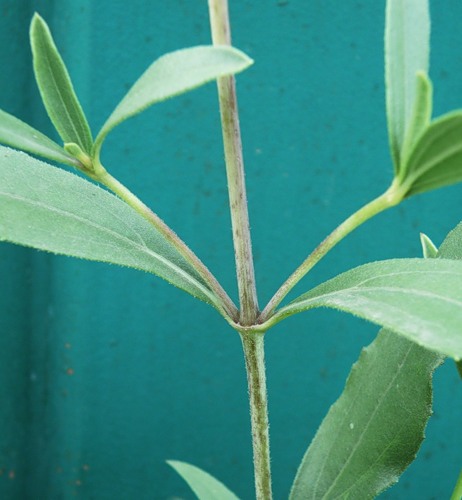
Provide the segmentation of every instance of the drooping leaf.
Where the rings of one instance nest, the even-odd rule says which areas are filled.
[[[75,158],[66,153],[63,147],[60,146],[43,134],[10,114],[0,110],[0,143],[10,146],[16,149],[22,150],[47,159],[70,165],[75,167],[79,165]]]
[[[462,181],[462,111],[456,111],[447,114],[433,121],[423,134],[415,145],[406,165],[406,172],[405,183],[410,186],[405,196],[409,196],[456,183]]]
[[[363,350],[359,359],[353,366],[342,395],[330,409],[305,455],[298,470],[290,496],[290,500],[299,500],[375,498],[379,493],[396,482],[401,474],[414,459],[424,437],[424,430],[431,413],[432,395],[431,380],[434,369],[441,363],[442,357],[390,331],[382,330],[372,344]]]
[[[420,71],[428,74],[429,55],[430,22],[428,0],[388,0],[386,11],[385,46],[385,68],[387,117],[390,145],[395,168],[395,175],[399,175],[402,149],[405,139],[406,132],[411,122],[416,99],[416,74]]]
[[[127,119],[141,112],[152,105],[193,89],[220,77],[241,72],[254,62],[243,53],[235,48],[223,46],[199,46],[180,50],[164,55],[155,61],[136,82],[115,109],[102,128],[95,142],[95,148],[98,152],[107,134],[115,127]]]
[[[155,274],[200,299],[219,308],[219,300],[203,281],[194,269],[161,234],[140,215],[117,197],[77,176],[46,164],[23,153],[0,147],[0,241],[7,241],[55,253],[127,266]]]
[[[369,263],[346,272],[318,286],[280,309],[270,321],[271,325],[288,316],[317,307],[329,307],[345,311],[369,320],[404,336],[422,346],[458,360],[462,358],[462,261],[439,259],[400,259]]]
[[[426,74],[422,72],[418,72],[416,76],[416,88],[414,104],[408,127],[406,130],[401,155],[401,163],[399,177],[402,181],[406,176],[407,170],[407,161],[417,141],[430,124],[432,109],[432,86],[431,82]]]
[[[170,460],[166,462],[187,482],[199,500],[238,500],[238,497],[235,495],[219,481],[209,474],[197,467],[184,462]]]
[[[433,258],[437,257],[438,253],[438,249],[431,240],[428,236],[421,232],[420,237],[422,248],[422,250],[424,258]]]
[[[68,72],[54,42],[50,31],[46,23],[39,15],[35,14],[32,20],[30,32],[30,37],[33,56],[33,63],[36,80],[46,109],[51,120],[64,143],[77,143],[88,155],[91,151],[92,139],[89,126],[75,92]]]

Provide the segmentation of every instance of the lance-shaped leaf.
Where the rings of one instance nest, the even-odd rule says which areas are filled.
[[[217,78],[237,73],[245,69],[252,64],[252,60],[242,52],[232,47],[220,46],[200,46],[180,50],[164,55],[154,62],[137,81],[118,105],[101,129],[95,142],[95,148],[98,153],[102,143],[109,132],[120,123],[144,110],[155,103],[160,102],[198,87]]]
[[[399,175],[402,149],[405,139],[406,132],[411,122],[416,95],[416,74],[420,71],[428,74],[429,56],[430,21],[429,15],[428,0],[388,0],[386,11],[385,50],[386,106],[390,145],[395,167],[395,175]]]
[[[16,149],[22,150],[44,158],[77,167],[79,166],[79,162],[72,156],[67,153],[64,148],[60,146],[43,134],[15,117],[1,110],[0,111],[0,143],[10,146]]]
[[[442,357],[390,331],[382,330],[372,344],[363,350],[357,363],[353,366],[342,395],[330,409],[317,432],[300,465],[291,491],[290,500],[348,498],[374,498],[382,491],[396,482],[403,471],[414,459],[424,437],[424,429],[431,414],[432,396],[431,378],[434,370],[442,361]]]
[[[238,497],[231,492],[226,486],[209,474],[197,467],[184,462],[168,460],[167,462],[188,484],[199,500],[238,500]]]
[[[409,196],[456,183],[462,181],[462,111],[454,111],[434,120],[420,137],[412,152],[406,165],[406,175],[403,184],[410,185],[405,196]]]
[[[203,281],[194,269],[163,236],[140,215],[117,197],[77,176],[46,164],[23,153],[0,146],[0,240],[11,242],[55,253],[127,266],[155,274],[196,297],[219,308],[219,300]]]
[[[416,90],[414,104],[409,123],[406,131],[401,153],[399,176],[400,180],[405,179],[407,172],[407,162],[414,146],[420,137],[428,127],[430,123],[432,111],[432,86],[431,82],[426,74],[422,72],[418,72],[416,76]]]
[[[422,346],[458,360],[462,358],[462,262],[448,259],[397,259],[366,264],[342,274],[322,284],[280,309],[270,321],[273,324],[290,315],[317,307],[330,307],[348,312],[378,324],[404,336]]]
[[[90,128],[74,90],[69,74],[57,49],[47,24],[39,15],[35,14],[32,20],[30,31],[30,37],[33,56],[33,65],[38,86],[45,106],[49,116],[64,143],[77,143],[88,155],[91,151],[92,141]]]

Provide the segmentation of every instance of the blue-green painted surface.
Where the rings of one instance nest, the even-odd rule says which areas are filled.
[[[239,339],[214,311],[149,275],[105,265],[51,256],[1,243],[0,256],[0,499],[162,499],[192,496],[164,459],[188,460],[214,474],[245,500],[253,497],[251,454],[244,368]],[[337,1],[273,0],[265,2],[230,1],[235,44],[257,61],[238,81],[256,269],[262,305],[300,261],[346,215],[387,187],[391,177],[384,113],[383,62],[384,1]],[[49,133],[51,128],[40,103],[31,70],[27,28],[34,9],[49,21],[95,132],[117,102],[150,61],[170,50],[209,42],[206,2],[143,0],[41,0],[0,0],[0,106]],[[195,249],[234,297],[236,289],[215,87],[211,85],[161,105],[115,130],[104,147],[103,160],[109,169],[147,202]],[[281,323],[267,335],[267,356],[275,498],[285,498],[299,462],[322,417],[341,390],[350,367],[363,345],[371,341],[377,328],[336,312],[316,311]],[[461,186],[416,198],[370,222],[342,244],[299,286],[299,291],[367,260],[420,255],[419,231],[429,234],[437,244],[462,217]],[[437,372],[435,383],[435,413],[418,460],[383,498],[425,500],[447,498],[461,466],[462,385],[450,363]],[[443,5],[432,1],[433,31],[431,74],[435,84],[435,114],[462,106],[462,3],[450,0]]]

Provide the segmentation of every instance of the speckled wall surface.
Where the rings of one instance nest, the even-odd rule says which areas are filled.
[[[0,254],[0,499],[161,499],[192,496],[163,460],[171,458],[193,462],[219,478],[245,500],[253,497],[253,484],[245,375],[239,338],[212,310],[152,276],[105,265],[51,256],[1,243]],[[384,1],[286,0],[258,2],[231,0],[234,44],[255,59],[255,66],[237,78],[259,294],[262,305],[301,260],[342,218],[385,189],[391,178],[384,113],[383,60]],[[32,77],[27,25],[35,9],[49,21],[95,132],[124,93],[151,61],[169,50],[210,42],[206,1],[86,0],[0,1],[0,107],[23,118],[44,131],[51,132]],[[215,85],[208,86],[158,106],[118,128],[108,139],[102,155],[106,166],[159,213],[187,241],[235,297],[232,248]],[[318,311],[287,320],[268,333],[267,356],[275,499],[285,499],[299,461],[325,412],[341,391],[348,371],[363,346],[372,340],[378,328],[339,313]],[[337,273],[367,261],[396,257],[420,256],[419,231],[425,232],[438,243],[462,217],[462,188],[457,186],[414,199],[368,223],[337,248],[296,290],[301,291]],[[384,499],[447,499],[461,465],[462,386],[451,363],[439,370],[435,379],[435,416],[427,430],[428,439],[415,462]],[[432,2],[433,25],[431,74],[435,85],[435,115],[462,106],[462,4],[458,1]]]

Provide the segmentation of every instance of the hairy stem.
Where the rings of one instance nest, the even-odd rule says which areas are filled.
[[[257,500],[270,500],[272,496],[269,442],[269,425],[267,403],[267,397],[264,352],[264,334],[241,333],[241,337],[244,353],[247,374],[250,408],[253,445],[254,469],[256,496]]]
[[[342,223],[328,236],[321,242],[318,246],[292,274],[283,284],[274,295],[260,315],[259,322],[263,323],[269,319],[279,304],[299,281],[339,242],[355,229],[368,220],[379,213],[399,203],[403,197],[402,193],[394,182],[389,189],[383,194],[361,208],[349,217]]]
[[[254,271],[246,191],[239,121],[234,77],[230,76],[218,79],[218,90],[225,156],[230,208],[231,212],[233,238],[240,305],[240,323],[245,326],[254,324],[259,313]],[[230,45],[231,41],[227,0],[209,0],[210,19],[213,43],[217,45]]]
[[[223,312],[233,320],[236,321],[238,317],[238,312],[236,307],[225,291],[214,276],[196,255],[166,223],[137,197],[122,184],[108,173],[101,165],[99,165],[93,178],[108,188],[134,209],[141,215],[164,236],[167,241],[173,245],[176,249],[196,270],[213,291],[221,300]]]

